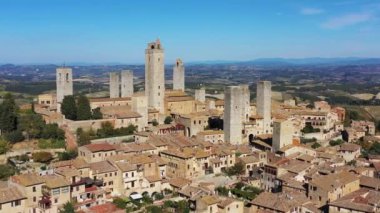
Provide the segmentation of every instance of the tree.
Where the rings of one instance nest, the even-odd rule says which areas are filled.
[[[171,116],[167,116],[164,121],[165,124],[170,124],[173,120]]]
[[[110,137],[108,136],[113,136],[115,132],[114,126],[109,122],[107,121],[108,122],[104,122],[101,124],[101,128],[97,131],[97,135],[101,138]]]
[[[92,119],[96,120],[98,119],[102,119],[103,117],[103,116],[102,112],[101,112],[99,107],[98,107],[92,110]]]
[[[15,131],[13,131],[6,134],[5,135],[6,140],[7,140],[11,143],[15,143],[23,141],[25,138],[22,133],[21,131],[17,130]]]
[[[0,139],[0,154],[5,154],[10,148],[10,147],[9,143],[5,140],[1,138]]]
[[[76,158],[78,154],[77,155],[77,151],[71,150],[67,151],[66,151],[58,154],[58,157],[60,161],[75,159]]]
[[[314,149],[316,149],[322,146],[318,143],[316,141],[314,144],[313,143],[311,147]]]
[[[62,208],[62,209],[59,210],[59,213],[75,213],[74,205],[70,202],[68,202],[64,204]]]
[[[227,169],[227,174],[230,176],[236,175],[240,175],[244,173],[245,170],[244,165],[241,161],[238,161],[235,165]]]
[[[0,165],[0,180],[7,180],[8,178],[9,177],[15,174],[16,171],[15,168],[7,164],[4,164]]]
[[[16,105],[15,101],[13,97],[10,93],[7,93],[4,97],[3,103],[0,106],[0,128],[2,132],[6,133],[14,131],[17,129],[18,117],[17,111],[18,109]]]
[[[152,120],[152,125],[155,126],[157,126],[159,124],[157,120],[155,119]]]
[[[27,113],[29,114],[24,114],[20,116],[19,122],[18,129],[26,133],[28,139],[31,138],[40,138],[42,133],[42,129],[44,128],[45,124],[45,123],[43,120],[41,115],[37,114],[31,114]]]
[[[92,115],[91,109],[89,101],[87,97],[83,95],[81,95],[78,97],[77,104],[77,114],[76,116],[77,120],[87,120],[91,119]]]
[[[329,141],[330,146],[335,146],[340,145],[344,143],[344,141],[340,139],[336,139],[338,140],[333,140]]]
[[[50,162],[53,158],[52,154],[49,152],[36,152],[32,154],[33,161],[42,163],[46,163]]]
[[[117,208],[124,209],[126,208],[127,204],[127,202],[123,199],[119,197],[117,197],[113,199],[113,204],[115,204]]]
[[[91,136],[89,132],[87,131],[83,131],[83,129],[82,128],[78,128],[76,132],[77,134],[77,142],[79,146],[84,146],[82,145],[90,144],[91,142]]]
[[[61,140],[65,139],[65,132],[61,129],[59,128],[57,124],[46,124],[43,128],[41,137],[45,139],[56,139]]]
[[[77,119],[77,107],[76,105],[74,96],[70,95],[69,96],[65,96],[62,102],[61,107],[61,111],[63,115],[64,115],[66,119],[75,120]]]

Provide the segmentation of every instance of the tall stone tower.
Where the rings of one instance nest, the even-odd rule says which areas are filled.
[[[121,72],[121,97],[130,97],[132,96],[134,92],[133,81],[133,72],[129,70],[126,70]]]
[[[243,107],[242,112],[242,120],[245,121],[249,121],[249,118],[251,114],[250,105],[250,94],[249,85],[243,84],[241,85],[240,85],[242,92],[242,100],[241,107]]]
[[[284,147],[293,143],[293,134],[294,130],[292,121],[288,120],[278,120],[273,122],[273,138],[272,147],[274,151],[277,151]]]
[[[56,90],[57,96],[56,94],[57,102],[57,108],[60,113],[61,104],[65,96],[72,95],[73,95],[73,82],[72,69],[70,68],[63,67],[61,68],[57,68],[56,71]]]
[[[110,94],[110,98],[119,98],[120,96],[120,77],[119,73],[115,72],[111,72],[109,75],[109,80],[110,80],[109,84]]]
[[[240,86],[229,86],[225,88],[224,111],[224,133],[225,141],[235,145],[242,143],[242,127],[243,129],[242,122],[242,111],[243,109],[241,105],[242,99],[242,94],[241,90],[242,90]]]
[[[195,100],[199,101],[203,103],[205,102],[206,98],[205,99],[206,93],[204,88],[200,88],[202,89],[196,89],[195,92]]]
[[[158,109],[160,113],[164,113],[164,97],[165,93],[164,62],[164,50],[161,44],[159,39],[157,39],[156,42],[152,42],[148,44],[145,53],[145,92],[148,97],[148,107]]]
[[[147,126],[148,122],[148,101],[146,96],[144,95],[140,95],[142,96],[133,96],[132,99],[132,111],[139,113],[142,117],[139,119],[138,128],[139,131],[144,131],[144,128]]]
[[[175,64],[173,68],[173,89],[175,90],[179,90],[184,91],[185,89],[185,70],[184,65],[181,59],[177,59]]]
[[[270,133],[271,131],[271,82],[269,81],[259,81],[257,85],[257,104],[256,102],[257,108],[257,115],[263,117],[263,125],[264,125],[263,129],[264,133]]]

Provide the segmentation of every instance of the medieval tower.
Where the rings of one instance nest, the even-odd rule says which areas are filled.
[[[273,138],[272,147],[274,151],[277,151],[284,147],[293,143],[293,131],[294,133],[293,125],[292,121],[288,120],[278,120],[273,122]]]
[[[63,67],[64,68],[57,68],[56,71],[56,84],[57,102],[58,106],[57,107],[58,111],[60,111],[60,107],[63,100],[65,96],[72,95],[73,95],[73,82],[72,69]]]
[[[206,98],[206,93],[204,88],[200,88],[202,89],[196,89],[195,92],[195,100],[199,101],[200,102],[205,103],[206,99],[205,96]]]
[[[243,108],[241,107],[242,97],[242,90],[240,86],[229,86],[225,88],[224,111],[224,133],[225,141],[235,145],[242,143],[242,112]]]
[[[145,53],[145,92],[148,97],[148,107],[158,109],[160,113],[164,113],[164,96],[165,91],[164,60],[164,51],[161,44],[159,39],[157,39],[156,42],[152,42],[148,44]]]
[[[173,68],[173,89],[175,90],[179,90],[184,91],[185,89],[185,71],[183,63],[181,59],[177,59],[175,64]]]
[[[243,108],[242,111],[242,121],[246,121],[245,122],[249,121],[249,118],[251,114],[250,105],[250,94],[249,85],[243,84],[241,85],[240,85],[242,92],[242,97],[241,102],[242,100],[241,107]]]
[[[110,98],[119,98],[120,96],[120,77],[119,73],[115,72],[111,72],[109,75],[109,88]]]
[[[133,72],[129,70],[126,70],[121,72],[121,97],[130,97],[132,96],[134,92],[133,81]]]
[[[261,116],[263,119],[263,132],[266,133],[271,133],[271,82],[269,81],[259,81],[257,85],[257,115]]]

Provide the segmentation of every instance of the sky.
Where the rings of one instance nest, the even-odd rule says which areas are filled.
[[[233,60],[242,61],[262,58],[351,57],[380,57],[380,0],[154,0],[150,1],[146,0],[0,0],[0,63],[17,63],[21,64],[34,63],[73,63],[77,62],[98,63],[122,63],[126,64],[143,63],[146,44],[159,38],[165,50],[166,63],[173,63],[176,58],[182,58],[184,62],[219,60]]]

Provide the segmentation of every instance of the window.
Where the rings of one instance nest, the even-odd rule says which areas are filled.
[[[108,185],[113,185],[113,181],[109,181]]]
[[[58,198],[55,198],[54,201],[56,203],[58,203]]]
[[[69,188],[70,187],[64,187],[66,188],[62,188],[62,193],[68,193],[70,191]]]
[[[54,189],[52,190],[52,194],[55,195],[60,194],[60,189],[58,188],[59,189]]]
[[[36,197],[33,197],[33,202],[36,202]]]
[[[32,189],[34,193],[35,191],[36,193],[36,187],[34,185]]]

